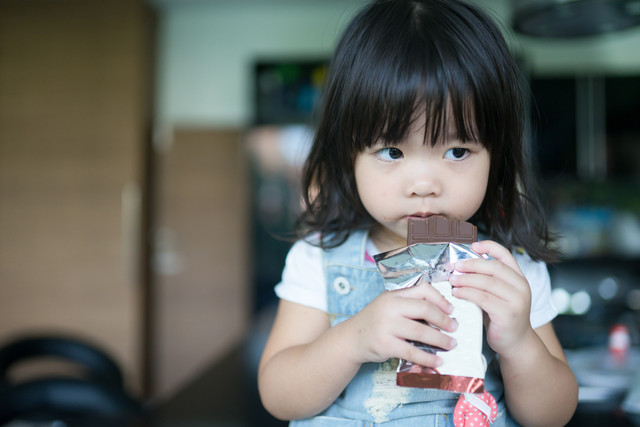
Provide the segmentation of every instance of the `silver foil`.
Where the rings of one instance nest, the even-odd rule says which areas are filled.
[[[394,290],[406,288],[416,285],[421,280],[430,283],[447,281],[450,274],[456,274],[452,266],[458,261],[468,259],[486,257],[471,250],[470,245],[466,244],[447,243],[437,244],[416,243],[412,245],[375,255],[374,258],[381,273],[387,290]]]
[[[423,367],[401,359],[397,371],[397,384],[401,386],[438,389],[461,393],[477,393],[483,390],[486,365],[482,352],[482,312],[475,304],[452,297],[451,286],[448,282],[451,274],[459,274],[453,268],[457,261],[475,258],[490,258],[472,251],[469,244],[444,243],[440,244],[426,243],[417,243],[373,256],[385,283],[385,288],[391,291],[411,287],[423,282],[431,284],[454,306],[454,312],[459,328],[454,332],[449,334],[458,340],[458,346],[449,352],[418,342],[411,343],[424,351],[439,354],[443,359],[443,364],[439,369]]]

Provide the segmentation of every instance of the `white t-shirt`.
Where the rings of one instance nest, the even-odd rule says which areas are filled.
[[[305,241],[298,241],[293,246],[287,256],[281,282],[275,288],[276,295],[282,299],[328,312],[326,286],[322,263],[322,249],[312,245]],[[535,262],[526,254],[512,253],[530,285],[532,296],[530,319],[531,325],[534,329],[544,325],[557,316],[557,311],[551,302],[551,292],[550,279],[546,264],[542,262]],[[379,252],[368,238],[366,249],[368,254],[375,254]],[[370,258],[371,265],[375,268],[375,263]]]

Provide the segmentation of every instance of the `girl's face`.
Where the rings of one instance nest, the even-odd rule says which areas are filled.
[[[455,131],[450,131],[443,141],[433,146],[424,143],[424,122],[416,121],[405,141],[390,146],[380,142],[358,154],[355,160],[355,177],[359,196],[365,208],[378,224],[371,232],[371,237],[380,251],[385,251],[406,245],[408,217],[423,217],[438,214],[454,219],[467,220],[480,208],[486,192],[490,165],[490,152],[480,143],[458,141]]]

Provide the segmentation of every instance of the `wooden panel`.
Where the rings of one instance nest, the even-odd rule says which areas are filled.
[[[27,0],[0,1],[0,341],[30,330],[64,330],[86,336],[104,346],[120,361],[134,386],[139,383],[139,282],[134,266],[138,259],[136,244],[139,221],[136,205],[140,189],[140,167],[147,106],[148,17],[141,1]],[[123,223],[123,210],[130,213],[128,224]],[[129,205],[123,207],[123,193],[128,196]],[[123,229],[135,233],[123,235]]]
[[[156,393],[165,397],[200,373],[208,364],[220,357],[244,335],[248,322],[248,310],[249,269],[248,252],[249,226],[247,169],[241,141],[241,133],[236,131],[179,129],[175,134],[172,148],[162,156],[158,164],[158,196],[159,200],[155,283],[157,292],[155,296],[156,360]]]

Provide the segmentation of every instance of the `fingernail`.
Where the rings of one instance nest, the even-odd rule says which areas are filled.
[[[451,326],[451,330],[453,331],[457,330],[458,326],[459,326],[457,321],[456,319],[452,319]]]
[[[450,343],[451,348],[453,348],[457,346],[457,340],[453,338],[451,338]]]
[[[439,357],[438,356],[435,362],[435,366],[437,367],[442,366],[443,362],[443,360]]]

